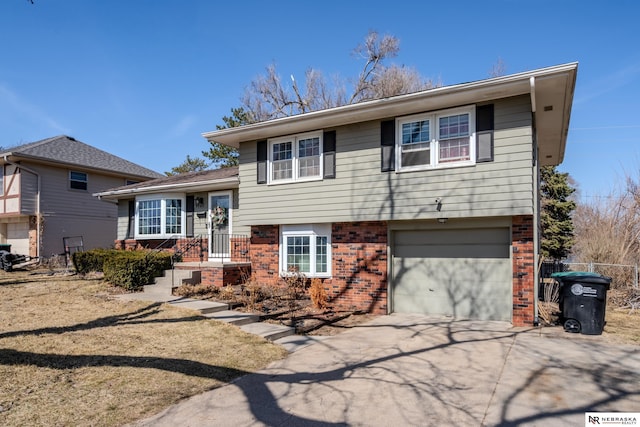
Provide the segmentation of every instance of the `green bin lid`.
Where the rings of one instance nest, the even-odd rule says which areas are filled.
[[[591,272],[571,271],[561,272],[551,274],[551,278],[559,279],[561,282],[564,278],[568,281],[582,281],[594,283],[610,283],[612,279],[609,277],[596,273]]]

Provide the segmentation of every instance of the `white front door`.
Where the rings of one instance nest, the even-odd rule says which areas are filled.
[[[209,258],[212,260],[228,260],[230,257],[230,236],[231,232],[232,192],[218,192],[209,194],[209,209],[208,213],[209,241]]]

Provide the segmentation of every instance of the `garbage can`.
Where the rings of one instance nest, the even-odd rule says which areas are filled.
[[[0,251],[12,252],[11,251],[11,244],[0,244]]]
[[[561,321],[565,331],[590,335],[598,335],[602,334],[605,323],[606,295],[610,286],[611,278],[599,274],[587,272],[562,272],[552,274],[552,278],[556,279],[559,283],[559,307],[561,314]]]

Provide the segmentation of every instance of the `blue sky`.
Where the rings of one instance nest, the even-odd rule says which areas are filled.
[[[416,68],[422,75],[441,80],[445,85],[484,79],[500,57],[509,74],[578,60],[579,70],[565,160],[559,169],[570,174],[578,184],[583,198],[604,195],[628,174],[638,178],[640,166],[640,4],[635,1],[596,1],[540,0],[535,2],[504,0],[442,2],[428,1],[278,1],[219,2],[202,0],[36,0],[1,0],[0,11],[0,145],[6,147],[64,134],[163,173],[181,163],[188,155],[197,156],[209,146],[200,133],[215,129],[232,107],[238,106],[245,87],[272,62],[283,77],[292,74],[301,78],[310,66],[329,76],[355,77],[363,64],[350,53],[370,29],[400,38],[400,54],[392,62]]]

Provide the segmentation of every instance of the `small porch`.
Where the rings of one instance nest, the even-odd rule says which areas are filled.
[[[115,245],[116,249],[130,250],[141,249],[165,250],[174,254],[173,270],[198,272],[192,275],[196,282],[207,285],[222,287],[228,284],[236,285],[240,283],[251,275],[250,249],[250,236],[238,234],[212,233],[208,236],[182,237],[177,235],[164,240],[156,239],[137,239],[116,240]],[[181,283],[172,283],[173,287],[181,286]],[[187,282],[194,284],[194,279]]]

